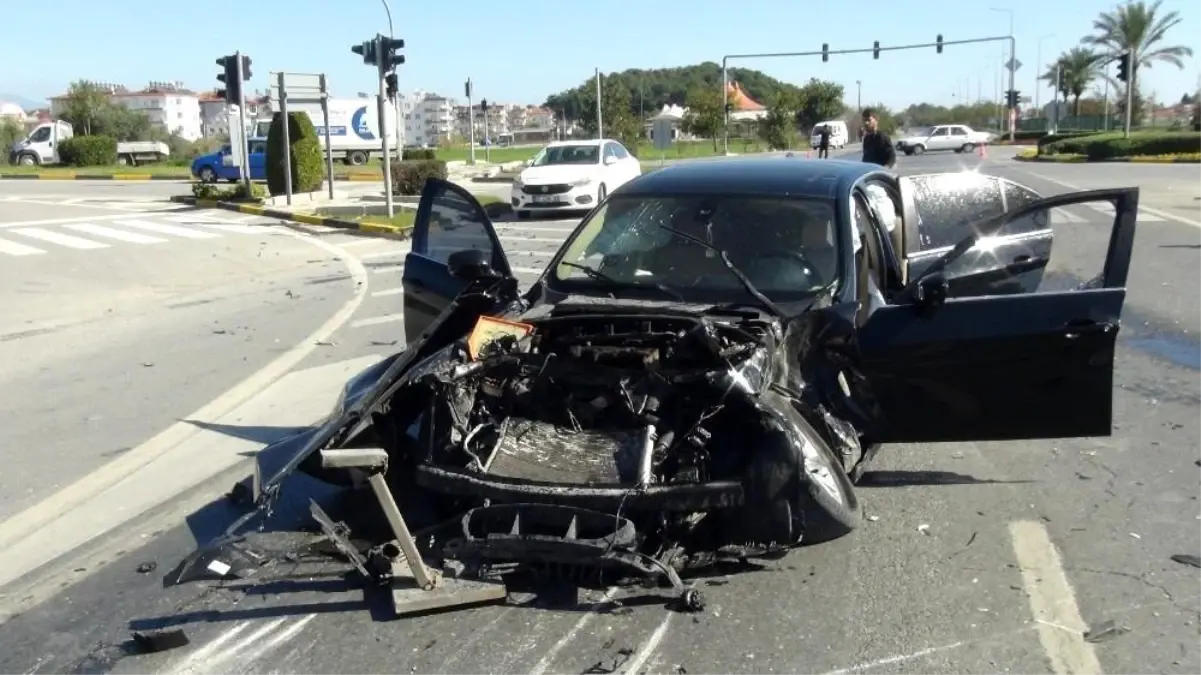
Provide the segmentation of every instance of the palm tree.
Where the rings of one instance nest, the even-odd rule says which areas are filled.
[[[1150,68],[1154,62],[1168,63],[1183,69],[1182,57],[1194,55],[1192,49],[1184,45],[1162,46],[1166,33],[1183,21],[1177,11],[1160,12],[1163,0],[1155,0],[1149,4],[1143,0],[1131,0],[1113,11],[1101,13],[1093,23],[1094,35],[1083,37],[1082,43],[1099,49],[1105,60],[1131,49],[1134,69],[1130,72],[1128,86],[1137,93],[1137,70],[1142,67]]]

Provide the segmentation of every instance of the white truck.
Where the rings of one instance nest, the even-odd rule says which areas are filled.
[[[377,104],[374,99],[355,98],[351,99],[332,99],[328,100],[331,151],[334,158],[353,166],[360,166],[375,158],[382,156],[382,142]],[[321,104],[288,104],[288,113],[301,112],[308,114],[317,132],[317,137],[323,151],[325,147],[324,121]],[[394,156],[397,151],[397,115],[394,107],[389,103],[385,109],[389,150]],[[252,135],[253,139],[266,139],[271,120],[261,120],[256,123]]]
[[[25,140],[15,143],[9,151],[9,163],[28,166],[59,164],[58,146],[60,142],[73,136],[73,128],[68,122],[58,120],[40,124],[33,129]],[[117,164],[125,166],[132,166],[161,161],[169,156],[169,148],[164,142],[117,142]]]

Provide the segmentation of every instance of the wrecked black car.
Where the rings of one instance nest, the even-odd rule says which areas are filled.
[[[582,220],[533,284],[521,289],[491,219],[468,191],[435,179],[425,185],[403,274],[406,348],[352,379],[326,421],[261,453],[256,482],[258,504],[267,509],[288,475],[299,470],[340,486],[371,484],[397,539],[385,547],[391,560],[456,561],[461,579],[514,565],[559,565],[668,579],[696,607],[678,573],[727,558],[756,558],[848,534],[862,518],[853,486],[882,444],[1110,435],[1114,352],[1137,211],[1138,189],[1101,190],[1044,198],[1025,186],[973,172],[904,177],[861,162],[738,159],[687,163],[655,171],[624,185]],[[1113,204],[1115,218],[1101,275],[1054,290],[1057,272],[1051,266],[1051,210],[1090,201]],[[450,521],[437,543],[412,543],[409,507],[397,508],[391,490],[421,504],[423,522]],[[437,578],[413,568],[420,587],[432,588]]]

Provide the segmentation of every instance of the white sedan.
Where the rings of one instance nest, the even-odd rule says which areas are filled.
[[[609,193],[641,174],[640,162],[620,143],[610,139],[554,142],[543,148],[527,165],[512,185],[510,202],[518,218],[526,218],[533,211],[589,210],[604,200]]]

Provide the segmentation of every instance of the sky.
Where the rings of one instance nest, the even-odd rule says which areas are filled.
[[[1015,87],[1025,96],[1034,96],[1039,61],[1049,63],[1091,31],[1094,17],[1117,6],[1116,0],[867,0],[854,3],[783,0],[693,0],[689,2],[528,0],[518,3],[478,0],[425,1],[390,0],[395,37],[406,40],[406,63],[399,70],[401,91],[426,90],[461,99],[466,78],[472,78],[476,96],[504,103],[540,104],[550,94],[581,84],[598,68],[603,72],[720,62],[725,55],[817,51],[827,42],[832,50],[929,43],[941,32],[945,41],[1009,35],[1012,18],[1019,67]],[[60,93],[75,79],[112,82],[138,89],[150,81],[181,81],[199,91],[217,87],[215,59],[238,49],[252,57],[253,89],[266,90],[270,72],[326,73],[335,97],[377,92],[374,71],[349,49],[389,28],[383,0],[117,0],[106,10],[93,0],[58,0],[51,11],[39,3],[13,0],[2,11],[6,32],[0,44],[0,64],[30,66],[0,68],[0,92],[40,101]],[[876,61],[870,54],[834,55],[824,64],[820,57],[732,58],[730,66],[754,68],[787,82],[802,83],[813,77],[842,83],[851,105],[881,103],[897,109],[919,101],[947,105],[969,98],[994,99],[1007,48],[1003,42],[947,46],[941,56],[932,48],[886,52]],[[1143,92],[1174,103],[1201,80],[1201,4],[1195,0],[1164,0],[1163,10],[1177,10],[1184,21],[1168,34],[1167,43],[1193,46],[1199,53],[1179,69],[1162,63],[1142,73]],[[1038,95],[1043,103],[1051,99],[1051,89],[1043,85]]]

